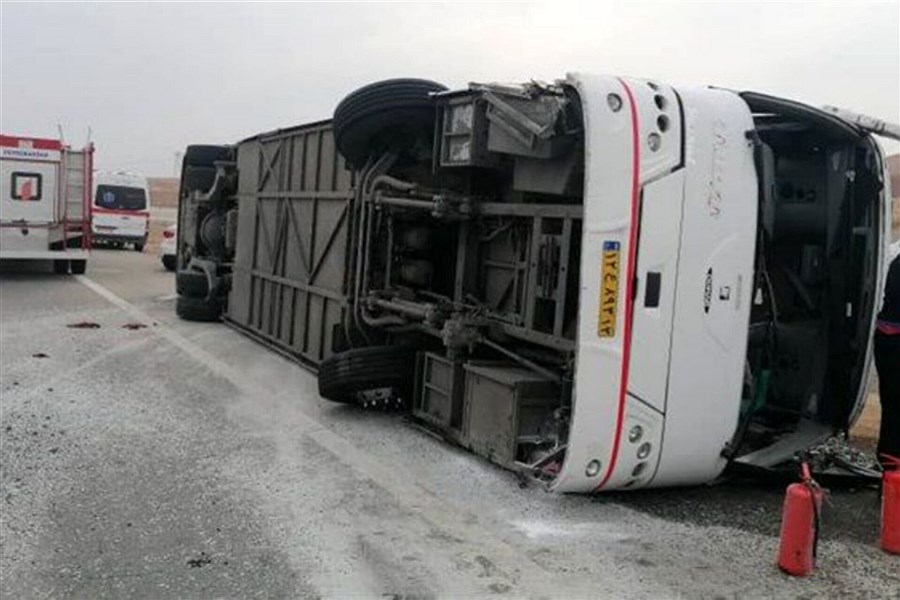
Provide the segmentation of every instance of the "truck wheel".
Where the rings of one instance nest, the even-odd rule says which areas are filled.
[[[382,388],[391,388],[404,399],[409,399],[412,391],[413,375],[415,368],[415,350],[409,347],[385,346],[378,346],[350,350],[335,354],[323,361],[318,368],[318,382],[319,392],[322,397],[336,402],[347,403],[356,402],[355,393]]]
[[[183,270],[176,273],[176,292],[181,296],[195,298],[204,298],[209,294],[209,289],[207,277],[203,271]]]
[[[400,141],[406,146],[415,146],[417,142],[430,150],[434,131],[435,105],[429,94],[446,90],[445,86],[435,82],[421,79],[392,79],[374,83],[363,87],[346,96],[335,109],[333,123],[337,148],[350,164],[359,169],[372,154],[386,149],[393,143]]]
[[[71,260],[71,273],[79,275],[86,273],[87,260]]]
[[[177,316],[184,320],[206,322],[218,321],[223,309],[222,302],[218,299],[214,299],[208,302],[205,298],[198,298],[179,295],[176,300],[176,312]]]
[[[144,244],[140,243],[135,243],[134,242],[133,247],[136,252],[142,252],[144,248]]]
[[[70,265],[69,260],[61,259],[53,260],[53,269],[54,273],[62,275],[68,274]]]
[[[176,257],[173,255],[164,255],[161,260],[163,265],[166,270],[171,271],[175,271],[176,267]]]

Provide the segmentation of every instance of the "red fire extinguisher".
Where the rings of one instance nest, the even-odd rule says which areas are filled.
[[[887,552],[900,555],[900,459],[882,454],[885,465],[883,474],[881,524],[881,548]]]
[[[822,502],[824,498],[824,491],[812,478],[808,464],[804,462],[801,466],[802,481],[788,486],[784,503],[780,539],[780,548],[777,565],[785,572],[795,576],[805,576],[810,574],[815,568]]]

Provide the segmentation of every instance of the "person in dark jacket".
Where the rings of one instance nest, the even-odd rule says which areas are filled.
[[[874,346],[875,360],[879,378],[879,389],[882,412],[878,448],[879,458],[883,453],[900,459],[900,254],[890,262],[886,281],[883,305],[877,319]],[[886,464],[882,457],[882,465]]]

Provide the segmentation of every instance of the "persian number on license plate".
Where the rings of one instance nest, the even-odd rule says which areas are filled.
[[[598,326],[598,336],[602,338],[614,337],[616,333],[618,296],[620,273],[620,243],[616,241],[605,241],[603,245]]]

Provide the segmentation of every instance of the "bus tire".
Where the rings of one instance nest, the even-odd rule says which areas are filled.
[[[143,252],[144,246],[144,244],[140,243],[135,243],[134,242],[133,247],[136,252]]]
[[[69,260],[63,259],[54,259],[53,262],[53,270],[55,274],[64,275],[68,274],[70,265]]]
[[[194,298],[206,298],[209,294],[209,283],[206,275],[203,271],[189,270],[185,270],[176,272],[176,293],[182,296]]]
[[[185,150],[183,161],[183,166],[189,166],[214,167],[215,161],[224,161],[231,160],[232,154],[232,147],[219,145],[189,145]]]
[[[229,146],[205,145],[191,145],[186,148],[183,160],[180,187],[181,198],[196,191],[204,193],[210,189],[215,179],[216,172],[215,161],[231,161],[233,154],[233,149]]]
[[[354,403],[358,392],[383,388],[392,388],[403,400],[409,400],[412,392],[413,374],[415,367],[415,348],[399,346],[376,346],[350,350],[332,355],[320,363],[318,371],[318,388],[321,396],[332,401],[343,403]]]
[[[161,260],[164,268],[168,271],[176,271],[176,257],[173,255],[164,255]]]
[[[434,130],[435,104],[429,94],[446,90],[445,86],[429,80],[404,78],[380,81],[360,88],[346,96],[335,109],[333,122],[336,144],[339,151],[350,164],[358,168],[362,167],[367,159],[377,152],[386,150],[393,140],[404,140],[403,146],[415,145],[416,140],[422,142],[422,146],[430,148]]]
[[[71,260],[71,271],[73,274],[80,275],[86,273],[87,261],[83,259],[78,260]]]
[[[179,295],[176,300],[176,313],[179,318],[189,321],[208,322],[218,321],[222,313],[223,307],[222,301],[216,298],[208,301],[204,298],[191,297]]]

